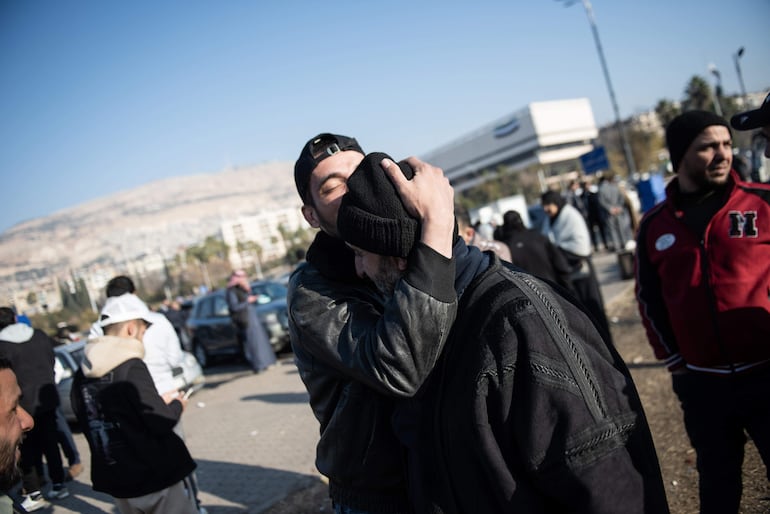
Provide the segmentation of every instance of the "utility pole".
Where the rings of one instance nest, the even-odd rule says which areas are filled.
[[[620,116],[618,107],[614,91],[610,77],[593,12],[592,7],[589,0],[581,0],[587,15],[595,42],[600,61],[606,82],[615,117],[615,122],[623,150],[625,159],[630,176],[636,173],[636,169],[634,160]],[[564,7],[568,7],[574,4],[576,0],[568,0]]]
[[[720,97],[722,93],[721,79],[721,75],[715,64],[711,63],[708,65],[708,69],[715,78],[714,96],[714,104],[716,113],[719,117],[723,116],[723,111],[721,106]]]
[[[747,94],[744,82],[740,65],[740,59],[744,52],[744,47],[740,47],[733,57],[740,86],[741,90],[742,97],[744,102],[743,108],[749,108]]]

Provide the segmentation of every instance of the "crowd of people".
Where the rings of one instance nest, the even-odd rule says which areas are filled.
[[[89,444],[91,479],[94,489],[111,495],[122,513],[158,512],[205,513],[198,499],[194,462],[185,447],[181,416],[187,399],[177,390],[173,374],[185,358],[176,331],[166,315],[151,311],[135,294],[135,285],[129,277],[121,275],[110,280],[105,288],[106,301],[98,319],[91,327],[81,367],[74,376],[71,401],[81,430]],[[59,327],[57,340],[19,320],[12,308],[2,307],[0,311],[0,359],[7,359],[15,373],[22,392],[20,408],[31,415],[33,421],[24,438],[19,465],[22,476],[20,494],[14,507],[19,512],[34,512],[70,495],[65,482],[79,476],[83,467],[69,427],[61,412],[56,384],[59,361],[54,358],[53,346],[72,342],[72,330]],[[52,484],[46,495],[41,492],[46,473]],[[58,444],[68,460],[69,466],[65,473]],[[11,483],[2,491],[8,493],[18,483]]]
[[[770,185],[745,182],[733,168],[731,129],[770,132],[770,94],[762,107],[727,120],[707,111],[688,111],[672,120],[665,133],[674,173],[662,202],[648,208],[637,230],[613,177],[607,176],[596,186],[575,184],[567,192],[545,191],[540,200],[547,217],[539,230],[528,229],[517,211],[506,212],[499,230],[488,235],[454,207],[454,191],[442,170],[413,157],[398,162],[383,152],[366,153],[356,139],[326,132],[307,141],[295,165],[294,176],[305,220],[319,231],[289,282],[289,322],[295,361],[320,427],[316,466],[327,479],[335,513],[509,512],[666,513],[669,507],[652,436],[629,370],[614,347],[591,257],[603,232],[605,248],[616,251],[635,248],[637,297],[641,316],[656,357],[667,364],[697,459],[701,513],[738,513],[741,495],[741,466],[748,433],[767,467],[770,462],[770,224]],[[73,381],[72,404],[90,450],[92,488],[111,495],[120,513],[200,513],[194,460],[185,443],[181,420],[188,399],[175,388],[171,371],[183,356],[178,337],[169,318],[148,309],[128,276],[117,276],[106,285],[106,301],[85,347],[85,358]],[[35,511],[69,495],[65,482],[81,472],[80,458],[59,422],[53,347],[56,340],[20,321],[11,308],[0,308],[0,489],[0,513]],[[276,362],[252,305],[246,273],[234,270],[228,283],[227,298],[232,320],[240,329],[250,367],[260,373]],[[44,458],[51,487],[46,498],[41,494]],[[604,232],[592,230],[597,205]],[[59,444],[70,462],[65,472]],[[20,483],[21,496],[9,493]]]

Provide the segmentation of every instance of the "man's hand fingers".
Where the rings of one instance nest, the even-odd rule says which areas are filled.
[[[381,161],[380,165],[385,171],[387,175],[398,191],[401,192],[403,187],[408,187],[408,179],[404,175],[399,166],[391,160],[386,158]]]
[[[389,159],[383,159],[380,164],[394,185],[408,212],[419,219],[424,220],[426,216],[448,214],[452,218],[453,208],[453,190],[448,180],[441,169],[426,163],[414,157],[409,157],[406,161],[414,170],[415,174],[411,181],[406,178],[397,164]]]
[[[391,181],[394,185],[406,208],[410,215],[420,218],[420,208],[416,204],[420,201],[417,197],[417,186],[414,182],[407,179],[397,164],[389,159],[383,159],[380,164]]]

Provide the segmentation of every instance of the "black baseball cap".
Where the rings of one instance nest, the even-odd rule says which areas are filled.
[[[310,179],[312,172],[322,160],[339,152],[351,150],[356,151],[364,155],[364,152],[356,140],[350,137],[327,133],[322,133],[311,139],[304,146],[298,159],[295,164],[294,173],[295,185],[300,196],[304,203],[309,203],[308,192]]]
[[[731,126],[735,129],[740,131],[745,130],[750,130],[770,125],[770,94],[768,94],[759,108],[734,115],[730,121]]]

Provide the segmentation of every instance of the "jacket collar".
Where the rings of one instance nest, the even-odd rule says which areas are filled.
[[[345,282],[354,282],[359,280],[355,270],[355,257],[352,250],[340,239],[331,236],[322,231],[319,231],[307,252],[306,260],[320,271],[322,275],[333,280]]]
[[[105,335],[88,341],[84,349],[84,358],[80,366],[85,377],[98,378],[103,376],[121,364],[131,359],[144,359],[144,347],[142,342],[136,339]]]
[[[453,249],[453,256],[456,260],[455,277],[455,290],[459,299],[463,292],[476,277],[489,267],[491,260],[489,252],[483,252],[474,246],[468,246],[461,237],[457,237]]]
[[[9,325],[0,331],[0,340],[13,343],[23,343],[29,341],[34,333],[34,329],[23,323],[14,323],[16,324]]]
[[[666,203],[672,208],[676,210],[680,204],[679,200],[682,193],[680,189],[678,177],[674,177],[666,187]],[[742,182],[737,172],[733,169],[731,169],[728,179],[725,185],[725,193],[728,197],[737,185]]]

